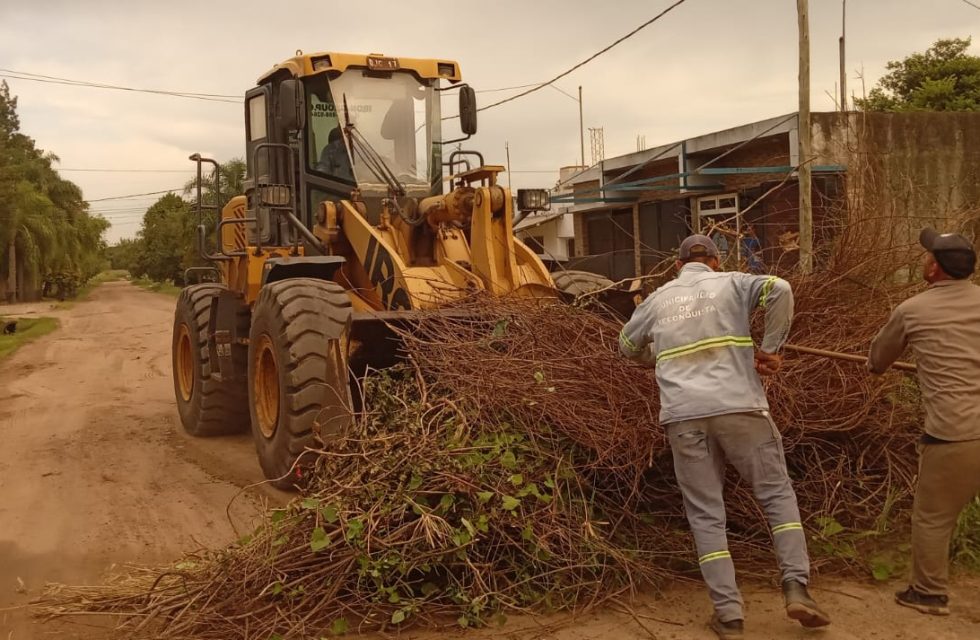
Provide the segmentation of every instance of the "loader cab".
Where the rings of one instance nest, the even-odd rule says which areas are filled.
[[[403,186],[406,195],[420,198],[443,193],[443,142],[440,91],[460,81],[456,63],[338,54],[318,54],[289,60],[261,78],[259,85],[246,94],[246,113],[248,185],[275,184],[294,186],[296,216],[309,228],[318,205],[323,200],[348,199],[356,188],[366,204],[369,218],[374,218],[390,188],[381,175],[387,171]],[[284,146],[291,148],[288,158]]]

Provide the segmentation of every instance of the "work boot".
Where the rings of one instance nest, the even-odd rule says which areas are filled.
[[[948,596],[944,595],[929,595],[918,592],[914,587],[910,586],[904,591],[896,592],[895,599],[898,604],[914,609],[922,613],[941,616],[949,615],[948,600]]]
[[[743,620],[739,619],[723,622],[719,618],[717,614],[714,614],[709,623],[709,628],[716,633],[719,638],[723,640],[739,640],[743,638]]]
[[[795,580],[786,580],[781,584],[786,605],[786,611],[789,618],[796,620],[805,628],[815,628],[830,625],[830,617],[823,611],[819,607],[809,594],[805,585]]]

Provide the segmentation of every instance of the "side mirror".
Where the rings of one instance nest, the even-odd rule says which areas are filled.
[[[474,135],[477,131],[477,108],[475,90],[469,86],[464,86],[460,88],[459,97],[459,113],[462,132],[468,135]]]
[[[294,131],[303,127],[305,113],[303,107],[305,101],[303,87],[300,81],[296,79],[287,79],[280,82],[276,110],[276,118],[280,127],[288,131]]]

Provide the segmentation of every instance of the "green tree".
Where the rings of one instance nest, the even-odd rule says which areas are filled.
[[[73,289],[103,268],[105,246],[101,236],[109,226],[106,220],[90,216],[80,190],[76,185],[61,178],[53,165],[59,161],[56,155],[37,148],[33,140],[20,131],[16,97],[11,96],[7,83],[0,81],[0,277],[0,297],[21,297],[39,289],[41,281],[54,272]]]
[[[870,111],[980,111],[980,57],[969,55],[967,51],[971,43],[971,39],[952,38],[939,40],[923,53],[915,53],[899,61],[892,61],[887,64],[888,73],[879,80],[866,99],[857,99],[856,104],[859,109]]]
[[[144,250],[142,241],[138,238],[129,238],[119,240],[116,244],[108,247],[106,253],[111,269],[125,270],[134,276],[141,277],[147,275],[139,270],[139,264],[140,257]]]
[[[215,189],[213,174],[202,176],[202,204],[207,205],[218,204],[220,210],[233,196],[244,194],[244,183],[246,172],[246,163],[240,158],[233,158],[220,166],[220,199]],[[190,202],[197,202],[196,178],[184,184],[184,195]]]
[[[190,247],[195,246],[193,231],[194,223],[189,204],[175,194],[169,193],[161,198],[148,209],[143,219],[143,225],[138,234],[138,249],[134,265],[135,275],[144,275],[156,281],[170,280],[178,284],[183,283],[183,270],[189,266],[187,256]]]

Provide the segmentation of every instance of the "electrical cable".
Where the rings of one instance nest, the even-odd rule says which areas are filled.
[[[56,167],[55,170],[59,172],[94,172],[117,173],[194,173],[196,169],[125,169],[103,168],[66,168]]]
[[[60,85],[77,86],[162,95],[207,101],[233,103],[239,105],[244,97],[227,94],[215,94],[130,87],[105,83],[84,81],[0,68],[0,77]]]
[[[675,2],[655,16],[641,24],[628,33],[613,42],[550,80],[532,87],[525,91],[498,101],[486,106],[478,108],[477,111],[485,111],[528,95],[550,85],[580,68],[638,33],[645,28],[658,21],[671,11],[687,1],[685,0],[676,0]],[[458,115],[444,118],[446,120],[460,117]]]
[[[108,197],[87,200],[83,201],[89,203],[134,198],[148,196],[160,195],[175,192],[182,192],[184,187],[177,187],[179,188],[168,189],[159,191],[125,195]]]

